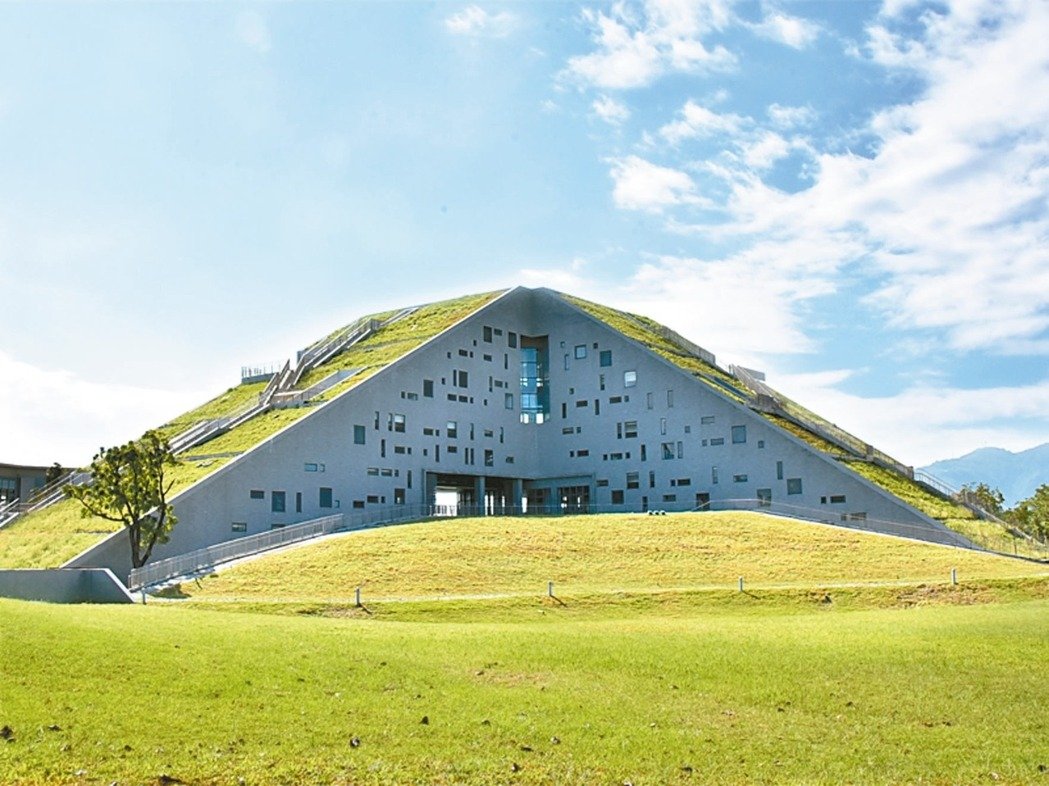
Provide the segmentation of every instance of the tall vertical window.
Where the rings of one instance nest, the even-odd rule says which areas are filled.
[[[746,429],[746,425],[737,425],[731,427],[731,440],[733,444],[741,444],[746,443],[747,439]]]
[[[446,436],[452,439],[457,438],[457,421],[447,421],[446,426]]]
[[[624,387],[632,387],[636,385],[637,379],[637,372],[633,370],[624,372]]]
[[[782,480],[784,477],[784,466],[782,461],[776,461],[776,476],[778,480]]]
[[[319,490],[319,507],[324,508],[331,508],[333,504],[332,489],[327,487],[321,487]]]
[[[608,367],[612,365],[612,354],[611,350],[601,350],[599,356],[599,363],[601,367]]]
[[[525,423],[543,423],[549,413],[548,340],[547,336],[537,337],[522,336],[520,354],[520,397],[521,421]]]
[[[283,491],[271,491],[271,511],[275,513],[284,513],[286,509],[286,493]]]
[[[354,444],[362,445],[366,443],[366,428],[362,425],[354,425],[353,430]]]
[[[576,345],[574,348],[574,357],[577,359],[583,359],[587,357],[587,348],[585,344],[580,345]]]
[[[423,379],[423,396],[425,397],[434,398],[434,381],[429,379]]]
[[[671,409],[674,405],[674,391],[671,389],[667,389],[667,407]]]

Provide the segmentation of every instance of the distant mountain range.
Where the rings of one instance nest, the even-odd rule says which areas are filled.
[[[956,487],[983,482],[998,489],[1004,494],[1006,507],[1011,507],[1021,500],[1030,497],[1038,486],[1049,482],[1049,442],[1015,454],[1002,448],[981,448],[961,457],[938,461],[920,469]]]

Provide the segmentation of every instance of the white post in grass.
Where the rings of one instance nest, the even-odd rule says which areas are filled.
[[[355,590],[355,602],[357,607],[361,607],[361,587],[357,586]]]
[[[951,583],[956,586],[958,582],[957,579],[957,569],[954,567],[952,567],[951,572]]]
[[[739,591],[742,592],[744,591],[744,577],[740,575],[738,582]]]
[[[547,586],[548,593],[548,597],[554,598],[554,581],[548,581],[548,588]]]

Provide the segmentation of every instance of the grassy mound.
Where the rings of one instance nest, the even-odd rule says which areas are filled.
[[[735,586],[741,574],[747,587],[804,586],[880,582],[943,582],[953,566],[964,580],[1049,575],[1048,567],[1001,557],[748,512],[718,512],[656,516],[621,514],[547,518],[482,518],[443,520],[346,534],[233,566],[183,590],[196,599],[311,601],[350,599],[359,585],[367,599],[526,594],[541,595],[552,580],[557,594],[605,593]]]

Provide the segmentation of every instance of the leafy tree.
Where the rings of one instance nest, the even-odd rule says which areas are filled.
[[[84,518],[94,516],[123,524],[129,535],[133,565],[136,569],[146,563],[157,543],[166,543],[177,519],[167,498],[174,481],[165,480],[165,468],[178,463],[167,441],[154,431],[147,431],[140,439],[123,445],[100,450],[91,462],[92,483],[81,486],[66,485],[65,489],[68,495],[78,500],[84,506],[80,513]]]
[[[1020,501],[1016,507],[1007,512],[1007,518],[1015,526],[1035,538],[1044,542],[1049,541],[1049,484],[1041,484],[1030,498]]]
[[[962,500],[975,505],[986,511],[995,515],[1003,514],[1004,497],[1000,490],[982,482],[977,484],[969,484],[963,485],[958,495]]]
[[[47,468],[45,472],[45,485],[49,485],[59,479],[67,471],[56,461],[52,466]]]

